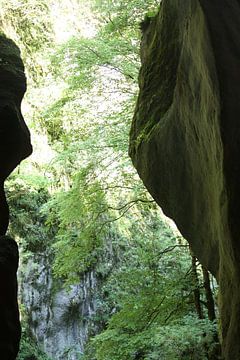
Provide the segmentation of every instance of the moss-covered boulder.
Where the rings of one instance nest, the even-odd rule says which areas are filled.
[[[240,81],[240,3],[236,0],[188,0],[163,0],[159,14],[155,17],[145,21],[141,49],[142,66],[139,77],[140,90],[130,136],[130,155],[139,174],[152,196],[163,209],[166,215],[174,219],[179,229],[188,241],[201,262],[205,266],[216,276],[220,285],[220,308],[224,358],[234,360],[240,359],[240,275],[240,182],[240,163],[239,159],[240,147],[240,93],[238,89]]]

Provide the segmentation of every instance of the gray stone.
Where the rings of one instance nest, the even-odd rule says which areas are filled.
[[[21,282],[20,287],[20,293],[21,301],[24,305],[27,312],[31,331],[42,349],[51,357],[55,360],[78,360],[80,354],[83,354],[85,345],[89,337],[89,329],[93,323],[93,319],[96,309],[96,293],[97,283],[95,273],[92,271],[85,273],[81,279],[79,279],[79,284],[71,286],[68,290],[64,288],[53,280],[51,268],[51,257],[46,253],[33,255],[23,267],[19,277]]]

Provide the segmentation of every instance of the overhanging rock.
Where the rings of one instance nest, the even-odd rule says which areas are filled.
[[[162,0],[160,13],[145,23],[141,51],[142,65],[139,77],[140,90],[130,136],[130,156],[141,178],[151,194],[167,215],[173,219],[203,265],[215,275],[220,285],[220,311],[224,358],[234,360],[240,359],[240,237],[240,162],[239,158],[240,148],[240,2],[236,0],[187,0]]]

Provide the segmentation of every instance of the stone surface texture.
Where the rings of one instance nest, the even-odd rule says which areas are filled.
[[[130,156],[139,174],[150,193],[166,214],[174,220],[182,234],[188,241],[201,263],[209,269],[218,280],[220,288],[220,309],[223,359],[240,360],[240,223],[239,219],[240,213],[240,90],[240,0],[163,0],[158,15],[147,22],[143,32],[141,51],[142,65],[139,76],[139,94],[130,135]]]
[[[23,96],[26,89],[26,79],[24,73],[24,69],[19,50],[16,45],[2,34],[0,34],[0,305],[0,356],[1,360],[14,360],[17,356],[21,331],[20,328],[17,297],[17,285],[16,274],[18,266],[18,248],[16,242],[5,234],[8,228],[9,216],[8,207],[5,196],[4,189],[4,182],[7,177],[21,161],[29,155],[32,151],[30,140],[30,135],[21,113],[20,107]]]
[[[94,271],[87,272],[79,279],[79,283],[68,288],[63,288],[62,283],[53,278],[52,270],[52,256],[46,251],[43,253],[36,253],[30,257],[24,265],[20,266],[19,278],[20,298],[26,310],[30,328],[38,344],[51,359],[58,360],[78,360],[84,352],[84,348],[91,332],[94,328],[95,319],[97,304],[97,279]]]

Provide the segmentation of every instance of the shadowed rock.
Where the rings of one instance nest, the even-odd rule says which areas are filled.
[[[201,262],[206,267],[217,277],[220,287],[220,311],[224,358],[234,360],[240,359],[240,221],[240,163],[239,159],[240,147],[240,19],[240,2],[236,0],[187,0],[162,0],[160,14],[145,23],[141,51],[142,66],[139,77],[140,90],[130,136],[130,155],[139,174],[150,193],[168,216],[173,218],[182,234],[188,241]]]
[[[30,134],[22,116],[20,107],[23,96],[26,90],[26,79],[24,73],[24,69],[19,50],[15,44],[3,35],[0,35],[0,360],[14,360],[18,352],[20,336],[20,328],[17,298],[17,284],[16,275],[18,264],[18,248],[16,242],[5,235],[8,226],[9,218],[8,206],[6,200],[4,190],[4,182],[7,177],[24,158],[31,154],[32,150],[30,139]]]
[[[0,300],[0,359],[15,359],[18,352],[18,345],[20,340],[21,330],[19,321],[19,317],[17,301],[17,285],[16,274],[18,266],[18,248],[16,242],[11,238],[3,235],[0,239],[0,290],[1,288]]]

